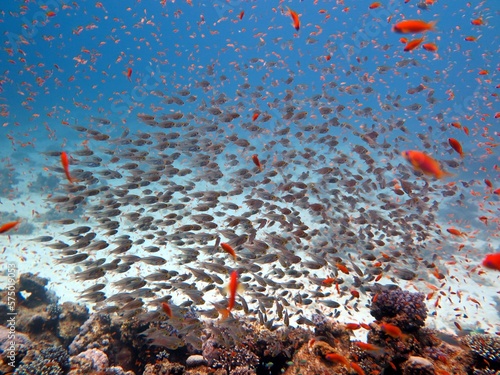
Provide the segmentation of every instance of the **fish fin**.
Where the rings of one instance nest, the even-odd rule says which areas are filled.
[[[432,21],[429,22],[430,28],[431,31],[435,31],[436,29],[436,27],[435,27],[438,21],[436,20]]]

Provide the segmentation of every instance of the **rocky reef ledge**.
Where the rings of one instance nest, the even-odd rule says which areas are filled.
[[[15,326],[11,319],[6,290],[1,291],[0,318],[0,374],[31,375],[78,375],[82,374],[107,375],[205,374],[224,375],[280,374],[293,375],[305,374],[464,375],[485,375],[500,374],[500,336],[481,333],[471,333],[460,337],[448,335],[425,327],[427,311],[423,294],[405,292],[395,286],[382,288],[370,307],[374,322],[343,324],[319,314],[310,319],[303,318],[299,327],[277,325],[272,319],[268,321],[243,315],[222,320],[201,318],[195,308],[178,309],[171,318],[161,309],[150,312],[140,309],[126,309],[121,313],[90,313],[86,307],[77,303],[58,304],[56,297],[47,291],[47,280],[31,274],[21,274],[16,285],[16,305]],[[353,340],[352,330],[367,329],[367,342]]]

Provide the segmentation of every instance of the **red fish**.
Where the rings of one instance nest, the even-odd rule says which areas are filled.
[[[259,159],[257,154],[253,154],[252,156],[252,160],[259,170],[261,173],[263,169],[263,167]]]
[[[487,268],[495,270],[500,271],[500,253],[496,253],[492,254],[487,254],[482,263],[483,266]]]
[[[241,11],[239,15],[239,19],[242,20],[244,16],[244,11]]]
[[[360,328],[361,327],[360,324],[356,323],[346,323],[345,326],[346,329],[349,330],[356,330]]]
[[[414,168],[414,169],[423,173],[426,175],[432,176],[438,179],[449,176],[453,175],[441,169],[440,165],[435,159],[428,155],[422,152],[413,150],[402,151],[402,155]]]
[[[0,234],[3,233],[4,233],[16,227],[21,221],[18,220],[18,221],[9,222],[4,224],[0,226]]]
[[[362,369],[360,365],[354,362],[350,362],[350,365],[352,369],[358,375],[365,375],[365,371]]]
[[[260,114],[259,112],[255,112],[252,117],[252,121],[256,121]]]
[[[349,274],[349,270],[346,266],[341,263],[336,263],[336,267],[342,272],[346,274]]]
[[[456,236],[460,236],[467,237],[467,234],[455,228],[448,228],[447,231],[449,233]]]
[[[171,318],[173,317],[173,313],[171,308],[168,303],[164,302],[162,302],[162,308],[165,313],[166,313],[169,318]]]
[[[418,20],[405,20],[400,22],[393,26],[393,31],[399,33],[419,33],[427,31],[432,31],[434,29],[436,22],[430,22],[428,23],[424,21]]]
[[[325,278],[322,282],[323,285],[329,287],[333,285],[336,280],[337,279],[330,277],[326,277],[328,278]]]
[[[346,357],[340,354],[336,353],[329,353],[325,355],[325,359],[326,359],[331,362],[340,363],[347,367],[350,367],[350,364]]]
[[[380,7],[381,5],[381,3],[379,2],[373,2],[369,7],[369,9],[375,9]]]
[[[293,21],[293,25],[296,30],[299,31],[300,27],[300,20],[298,14],[294,11],[289,8],[288,9],[289,15],[290,15]]]
[[[388,335],[394,338],[402,338],[405,336],[402,332],[400,328],[392,324],[386,323],[380,323],[380,328]]]
[[[425,38],[419,38],[421,39],[416,39],[412,40],[406,44],[405,48],[404,49],[405,52],[408,52],[414,49],[420,45],[424,39]]]
[[[61,161],[66,177],[71,184],[72,182],[73,184],[74,180],[71,176],[69,170],[69,161],[67,153],[63,151],[62,153],[61,151]]]
[[[232,246],[227,243],[220,243],[220,245],[224,251],[225,251],[229,254],[235,259],[236,259],[236,255],[235,251]]]
[[[435,43],[426,43],[421,46],[426,50],[432,52],[437,52],[438,48]]]
[[[238,280],[238,275],[237,271],[233,271],[230,276],[230,281],[228,286],[229,298],[228,303],[228,307],[222,311],[222,314],[224,319],[228,317],[233,308],[235,304],[235,300],[238,288],[239,283]]]
[[[128,79],[130,81],[131,81],[131,77],[133,70],[132,72],[132,68],[128,68],[126,72],[124,72],[124,73]]]
[[[464,156],[464,155],[462,147],[459,141],[453,138],[448,138],[448,141],[450,145],[460,156],[462,159]]]

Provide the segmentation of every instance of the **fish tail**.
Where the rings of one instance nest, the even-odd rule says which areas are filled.
[[[230,313],[229,309],[225,308],[221,309],[220,308],[219,312],[221,315],[222,316],[222,320],[226,320],[229,317]]]
[[[441,178],[454,177],[455,175],[455,174],[445,171],[444,170],[439,178]]]

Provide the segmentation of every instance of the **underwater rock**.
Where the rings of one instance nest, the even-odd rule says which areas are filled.
[[[434,366],[432,362],[424,358],[415,356],[410,356],[408,360],[403,364],[403,375],[434,375],[435,371]]]
[[[66,302],[61,305],[61,311],[59,315],[59,323],[58,332],[63,344],[67,346],[71,343],[78,334],[81,328],[84,323],[89,317],[89,312],[87,307],[76,303],[70,302]]]
[[[431,329],[422,328],[417,336],[420,343],[424,346],[424,351],[418,354],[433,361],[436,366],[436,370],[441,370],[453,374],[464,374],[468,373],[473,363],[472,353],[468,349],[466,346],[461,346],[458,340],[453,336],[447,335]]]
[[[163,359],[162,361],[154,364],[150,364],[146,365],[143,375],[180,375],[184,374],[185,367],[181,365],[176,363],[172,363],[167,359]],[[226,375],[225,371],[217,375]]]
[[[349,350],[350,342],[350,332],[345,329],[345,325],[339,324],[333,320],[325,317],[323,315],[315,314],[313,317],[313,321],[315,324],[314,333],[316,337],[321,337],[323,341],[342,350]]]
[[[111,320],[108,315],[100,314],[92,314],[88,320],[82,325],[80,332],[69,346],[70,354],[74,355],[91,348],[97,348],[107,352],[112,341],[112,335]]]
[[[195,367],[203,365],[207,365],[207,361],[205,359],[202,355],[192,355],[188,357],[186,361],[186,366],[189,367]]]
[[[71,371],[68,373],[71,375],[88,374],[92,371],[104,371],[108,368],[109,364],[108,356],[102,351],[98,349],[89,349],[81,353],[76,356],[71,357]]]
[[[48,279],[36,276],[31,273],[20,274],[17,288],[19,301],[19,306],[23,306],[28,308],[32,308],[53,303],[57,300],[54,294],[49,292],[45,287],[48,283]],[[26,298],[21,295],[20,292],[26,292],[22,294],[29,294]]]
[[[427,309],[425,303],[425,295],[421,293],[413,293],[399,289],[384,290],[378,293],[376,301],[371,305],[370,310],[371,315],[377,320],[387,322],[397,326],[402,330],[408,332],[414,331],[424,326],[424,322],[427,316]]]
[[[319,341],[314,341],[313,344],[305,344],[296,351],[294,356],[286,364],[286,369],[283,373],[285,375],[308,374],[347,374],[346,368],[342,364],[329,362],[325,359],[325,355],[335,351],[335,349],[325,342]]]
[[[10,336],[13,332],[8,328],[0,325],[0,373],[7,373],[13,370],[9,363],[19,363],[33,345],[28,336],[22,333],[14,332],[14,341]],[[13,340],[16,345],[11,345]]]

